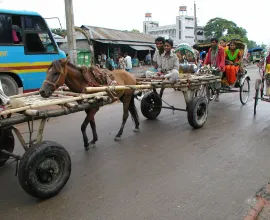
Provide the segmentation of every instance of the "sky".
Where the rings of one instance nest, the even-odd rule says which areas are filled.
[[[177,15],[179,15],[179,6],[184,5],[188,6],[188,14],[193,16],[193,0],[169,0],[165,1],[157,0],[107,0],[73,0],[74,20],[76,26],[88,25],[123,30],[128,30],[137,29],[142,31],[143,27],[144,16],[146,12],[152,13],[152,21],[158,21],[160,25],[168,25],[175,24]],[[259,44],[263,43],[270,44],[270,35],[268,26],[270,2],[269,0],[258,0],[254,1],[240,0],[196,0],[197,10],[198,25],[202,26],[206,24],[209,19],[216,17],[221,17],[234,22],[238,25],[246,29],[248,33],[248,38],[255,41]],[[65,18],[65,7],[64,0],[48,0],[44,1],[38,0],[0,0],[0,8],[35,11],[41,14],[44,18],[51,17],[58,17],[63,27],[66,27]],[[55,20],[47,20],[48,23],[51,28],[60,28],[59,22]]]

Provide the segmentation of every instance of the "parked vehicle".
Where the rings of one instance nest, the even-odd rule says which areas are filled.
[[[35,12],[20,11],[0,9],[0,78],[5,94],[9,96],[18,94],[20,92],[27,92],[39,89],[45,78],[45,74],[52,61],[57,59],[66,58],[65,53],[59,49],[46,22],[42,16]]]

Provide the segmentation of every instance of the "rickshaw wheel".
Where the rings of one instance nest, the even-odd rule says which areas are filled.
[[[248,77],[247,79],[246,77],[243,83],[240,87],[240,100],[243,105],[245,105],[247,102],[249,97],[250,91],[250,85]],[[245,87],[246,84],[247,86],[247,92],[244,87]],[[246,98],[244,95],[246,92]]]
[[[258,102],[259,96],[259,91],[260,90],[256,89],[254,100],[254,115],[256,115],[256,110]]]
[[[254,115],[256,115],[256,109],[258,104],[259,96],[259,92],[261,81],[261,79],[257,79],[255,83],[255,90],[254,105]]]
[[[0,129],[0,150],[4,150],[10,152],[8,153],[13,153],[14,148],[15,144],[14,136],[11,129],[9,128],[2,128],[4,129]],[[0,167],[2,167],[10,157],[10,156],[5,154],[1,152],[0,153]]]
[[[264,79],[263,77],[261,86],[260,91],[260,95],[262,99],[264,95]]]
[[[202,86],[198,89],[195,91],[195,95],[194,97],[200,96],[205,97],[207,98],[208,102],[212,101],[214,100],[216,96],[214,91],[210,85],[204,85]]]

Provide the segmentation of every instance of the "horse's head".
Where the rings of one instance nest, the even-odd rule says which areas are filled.
[[[65,59],[57,60],[53,61],[46,73],[46,78],[41,87],[39,91],[40,95],[44,98],[46,98],[50,97],[53,92],[57,89],[64,84],[67,76],[67,66],[69,59],[69,57]]]

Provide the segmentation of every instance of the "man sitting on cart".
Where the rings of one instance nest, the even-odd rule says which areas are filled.
[[[174,83],[178,80],[179,76],[179,60],[177,56],[172,50],[173,44],[173,40],[169,39],[168,38],[165,42],[164,48],[164,52],[161,56],[161,71],[156,74],[162,78],[167,78],[173,83]]]
[[[173,45],[173,41],[171,39],[167,39],[165,42],[164,47],[160,48],[161,50],[158,51],[155,67],[158,69],[157,72],[147,71],[146,73],[146,77],[166,78],[172,82],[173,83],[174,83],[178,80],[179,76],[179,61],[177,56],[172,50]],[[164,51],[160,56],[159,52],[161,51],[164,50]]]
[[[159,69],[161,65],[161,56],[164,52],[164,50],[165,38],[161,37],[159,37],[155,39],[156,49],[155,54],[154,52],[153,60],[154,70],[149,71],[151,70],[146,71],[146,77],[152,77],[156,75],[156,73],[161,69]]]
[[[211,41],[211,46],[205,59],[204,65],[209,65],[214,68],[217,68],[217,71],[212,74],[214,74],[220,77],[221,80],[223,73],[225,70],[225,60],[224,51],[223,47],[219,46],[218,43],[218,39],[214,38],[212,38]],[[218,102],[219,100],[219,96],[221,85],[220,81],[219,83],[218,81],[215,86],[216,92],[217,93],[215,101]]]

